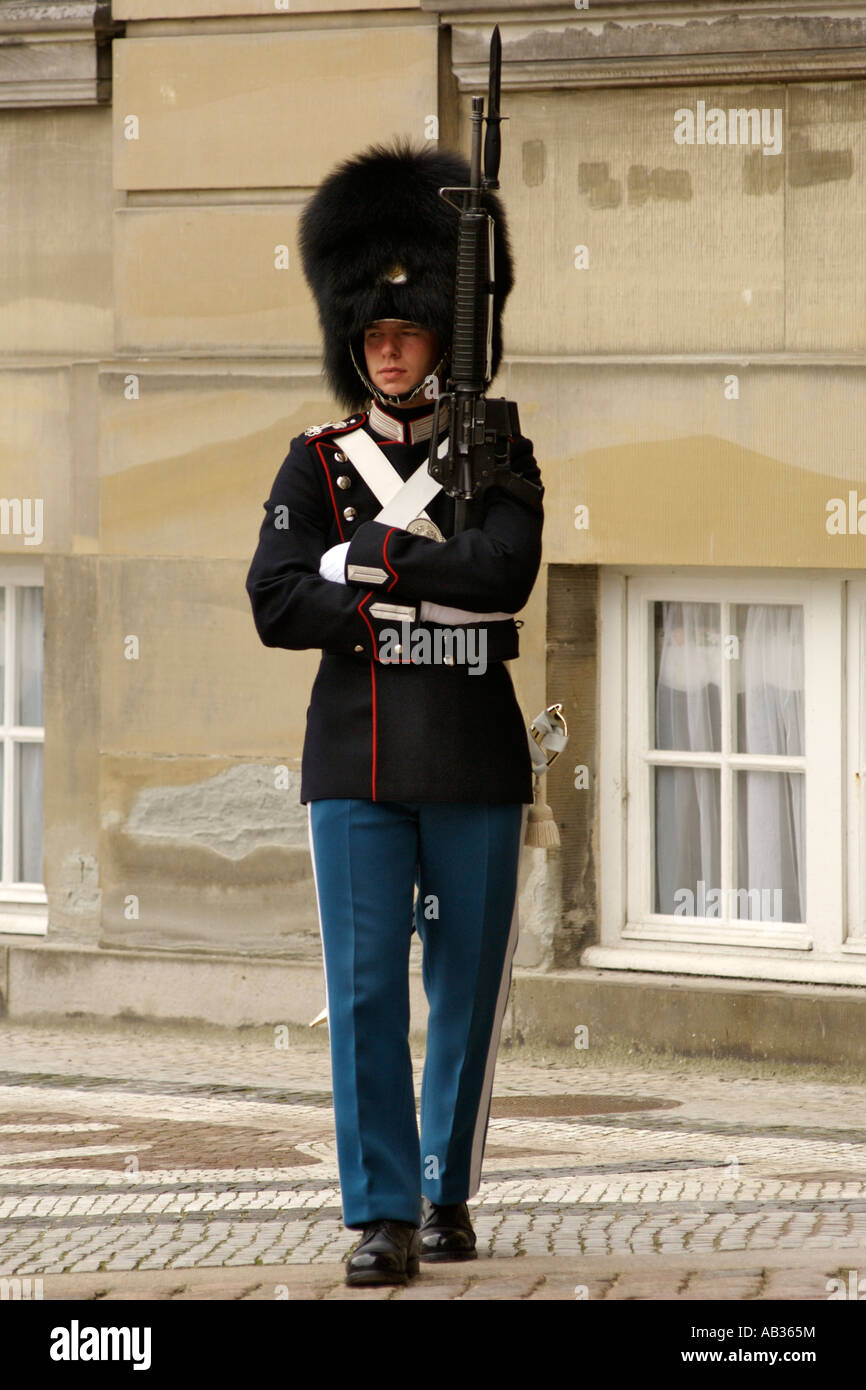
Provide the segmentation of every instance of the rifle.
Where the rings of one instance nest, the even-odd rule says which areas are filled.
[[[491,381],[493,309],[495,280],[493,219],[481,204],[484,189],[499,189],[501,48],[500,30],[496,25],[491,38],[483,179],[481,173],[481,145],[484,97],[472,97],[472,132],[469,188],[447,187],[438,190],[441,197],[459,212],[454,324],[450,374],[446,390],[436,397],[428,470],[447,494],[455,499],[455,534],[472,525],[483,493],[493,485],[506,488],[536,506],[543,489],[511,470],[511,439],[520,433],[517,404],[502,397],[488,398],[485,393]],[[437,454],[440,403],[449,400],[451,414],[448,451],[441,459]]]

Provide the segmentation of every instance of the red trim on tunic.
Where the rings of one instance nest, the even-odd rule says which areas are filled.
[[[337,523],[341,543],[346,540],[342,528],[339,511],[336,501],[330,474],[320,446],[318,442],[316,444],[316,450],[325,473]]]
[[[399,528],[395,527],[391,527],[386,534],[383,543],[383,562],[393,576],[392,582],[388,586],[387,593],[391,590],[398,581],[398,576],[396,572],[393,568],[387,556],[387,547],[390,536]]]
[[[377,715],[375,669],[375,654],[370,659],[372,712],[371,786],[371,799],[376,802],[377,742]],[[358,612],[365,622],[370,632],[375,651],[375,634],[367,616],[363,609],[363,605],[374,595],[371,589],[358,604]]]
[[[377,798],[376,789],[377,757],[377,718],[376,695],[375,662],[371,657],[370,666],[372,702],[372,755],[371,778],[371,799],[375,802]]]
[[[365,622],[370,632],[371,639],[375,648],[375,633],[370,623],[367,615],[363,610],[363,606],[373,595],[372,589],[360,600],[357,611]]]

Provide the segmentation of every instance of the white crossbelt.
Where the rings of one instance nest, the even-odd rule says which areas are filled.
[[[348,434],[334,437],[340,448],[350,458],[368,487],[382,504],[382,509],[375,518],[377,522],[406,529],[408,523],[419,516],[431,520],[423,509],[441,490],[441,485],[430,474],[425,460],[405,482],[375,441],[361,429]],[[447,435],[438,447],[438,456],[443,457],[448,447]]]
[[[355,430],[345,435],[333,436],[341,450],[349,457],[369,489],[383,505],[375,520],[379,523],[406,529],[409,522],[419,517],[431,520],[422,508],[441,491],[441,486],[430,474],[425,460],[405,482],[378,445],[362,430]],[[424,603],[424,620],[453,625],[506,620],[514,616],[503,612],[480,613],[429,603]],[[447,434],[438,446],[437,453],[440,458],[447,452],[448,438]]]

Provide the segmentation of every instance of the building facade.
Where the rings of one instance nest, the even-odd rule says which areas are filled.
[[[518,278],[505,315],[505,361],[493,390],[517,401],[546,483],[545,564],[526,612],[513,679],[528,719],[553,699],[565,703],[572,740],[547,780],[563,846],[524,852],[520,966],[539,1012],[544,980],[701,979],[861,991],[866,983],[866,465],[860,433],[865,361],[866,4],[604,0],[586,5],[367,0],[83,0],[53,4],[11,0],[0,7],[0,152],[5,219],[0,334],[0,589],[3,669],[0,929],[10,1012],[76,1007],[233,1021],[305,1020],[318,987],[318,928],[299,773],[306,703],[318,656],[261,648],[243,586],[271,482],[294,434],[336,413],[320,379],[318,328],[296,249],[298,214],[320,179],[342,156],[396,136],[468,148],[471,95],[486,90],[486,51],[494,18],[503,33],[503,196],[509,215]]]

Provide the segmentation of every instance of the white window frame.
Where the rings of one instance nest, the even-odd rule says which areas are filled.
[[[600,756],[598,775],[600,943],[582,952],[582,966],[866,986],[866,811],[855,826],[851,810],[851,730],[861,730],[857,753],[866,777],[866,681],[859,653],[866,653],[866,582],[859,571],[603,567],[600,572],[599,618]],[[804,610],[806,923],[718,923],[662,916],[646,910],[652,880],[648,760],[640,755],[649,748],[651,692],[650,602],[665,599],[713,603],[802,604]],[[861,607],[855,658],[848,619],[853,593]],[[736,765],[771,766],[773,759],[736,755]],[[848,873],[849,859],[857,865],[853,883]],[[854,698],[859,722],[851,717]],[[846,684],[846,671],[857,676]]]
[[[0,846],[0,934],[46,935],[48,926],[47,897],[44,885],[11,881],[12,865],[16,862],[19,830],[16,807],[13,800],[13,760],[9,755],[14,740],[40,743],[44,746],[44,727],[7,725],[0,724],[4,732],[0,737],[4,747],[3,764],[3,804],[5,817],[12,817],[13,835],[5,828]],[[6,555],[0,558],[0,587],[6,590],[3,721],[9,718],[16,707],[17,664],[14,660],[17,616],[13,590],[18,587],[40,587],[44,590],[44,569],[41,563]]]
[[[852,673],[847,692],[849,743],[847,774],[848,866],[848,934],[842,948],[845,953],[866,957],[866,577],[850,578],[847,587],[847,670]]]

